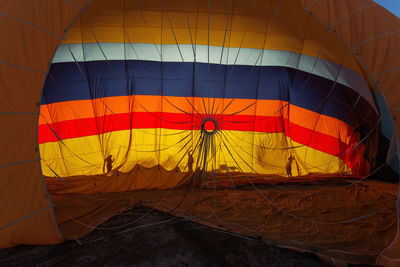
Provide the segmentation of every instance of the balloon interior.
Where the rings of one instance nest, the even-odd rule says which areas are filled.
[[[358,263],[387,263],[400,249],[398,238],[398,139],[394,114],[389,111],[390,94],[383,94],[380,85],[360,59],[361,55],[339,37],[334,27],[350,27],[345,16],[332,20],[330,26],[310,10],[324,4],[293,0],[217,0],[213,1],[185,0],[113,1],[95,0],[80,14],[69,28],[54,54],[43,86],[38,123],[38,136],[41,170],[49,196],[54,206],[54,220],[62,239],[79,239],[94,229],[104,220],[140,204],[206,225],[243,236],[259,238],[268,243],[315,253],[330,260]],[[380,20],[350,1],[336,1],[331,14],[354,10],[357,19]],[[371,30],[366,26],[348,32],[361,35]],[[381,52],[370,47],[369,53],[375,53],[377,61]]]

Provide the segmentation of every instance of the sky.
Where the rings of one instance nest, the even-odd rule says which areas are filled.
[[[400,0],[373,0],[390,11],[394,14],[400,17]]]

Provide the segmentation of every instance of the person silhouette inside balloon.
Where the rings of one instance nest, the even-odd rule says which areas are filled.
[[[107,175],[111,173],[112,171],[112,165],[114,161],[114,159],[113,159],[111,154],[107,156],[104,160],[103,168],[103,172]],[[107,172],[105,172],[105,165],[107,168]]]
[[[295,159],[296,158],[292,155],[290,155],[288,159],[288,161],[286,165],[286,169],[287,175],[288,177],[292,177],[292,163]]]
[[[188,171],[191,173],[193,173],[193,161],[194,163],[193,154],[193,150],[190,150],[188,153]]]

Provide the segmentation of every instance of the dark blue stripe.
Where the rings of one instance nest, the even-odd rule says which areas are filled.
[[[76,63],[60,63],[52,64],[49,75],[46,81],[42,100],[42,104],[46,104],[65,101],[89,99],[114,96],[137,95],[191,96],[200,97],[235,98],[281,100],[288,101],[292,104],[329,116],[337,118],[357,128],[362,133],[369,130],[376,120],[377,115],[368,102],[361,98],[354,107],[352,107],[358,98],[358,94],[350,88],[332,81],[309,73],[286,67],[267,66],[259,67],[236,65],[237,66],[200,63],[157,62],[149,61],[133,61],[96,61],[79,63],[80,69]]]

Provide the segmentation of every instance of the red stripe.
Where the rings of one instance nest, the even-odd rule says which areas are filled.
[[[183,113],[162,113],[136,112],[134,113],[129,113],[110,115],[94,118],[88,118],[63,121],[50,124],[39,125],[39,143],[53,142],[66,139],[80,137],[95,135],[116,131],[133,129],[138,128],[161,128],[183,130],[200,130],[201,118],[197,115],[191,115]],[[282,117],[267,117],[261,116],[239,115],[225,116],[217,117],[218,125],[218,129],[225,130],[255,131],[262,132],[281,132],[284,130]]]
[[[183,130],[200,130],[202,121],[197,114],[191,115],[183,113],[159,113],[135,112],[121,114],[109,115],[101,117],[72,120],[58,122],[46,125],[39,125],[39,144],[73,138],[88,136],[97,135],[114,131],[118,131],[139,128],[161,128]],[[367,170],[362,171],[365,167],[361,167],[359,161],[363,160],[360,153],[362,145],[350,152],[352,146],[347,145],[336,138],[292,123],[288,120],[281,117],[273,117],[242,115],[225,115],[216,119],[218,125],[218,129],[224,130],[250,131],[272,133],[279,133],[283,132],[294,141],[312,148],[329,154],[337,157],[345,161],[348,166],[352,169],[353,174],[361,175]],[[353,132],[350,144],[356,144],[359,139],[358,133]]]

